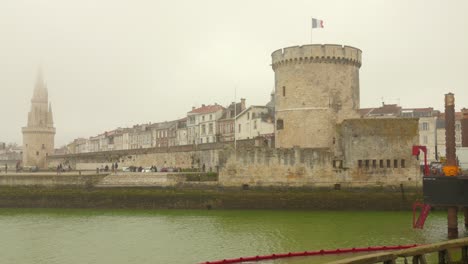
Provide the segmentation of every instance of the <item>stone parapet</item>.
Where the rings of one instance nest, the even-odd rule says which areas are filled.
[[[352,64],[357,67],[361,67],[361,50],[353,47],[333,44],[326,44],[322,45],[318,44],[313,44],[311,45],[295,46],[277,50],[272,53],[272,66],[274,70],[278,67],[289,64],[300,63],[327,63],[348,64]]]

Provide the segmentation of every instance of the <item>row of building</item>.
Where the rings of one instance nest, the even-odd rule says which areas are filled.
[[[262,137],[270,140],[274,135],[274,99],[272,95],[272,99],[266,106],[251,106],[247,108],[244,99],[237,103],[231,103],[227,108],[217,104],[209,105],[203,105],[198,108],[193,107],[184,118],[172,121],[136,125],[130,128],[118,128],[87,139],[83,138],[76,139],[63,150],[61,154],[82,153],[116,150],[148,148],[158,147],[162,148],[181,145],[200,144],[218,142],[225,142]],[[431,108],[403,108],[395,104],[387,104],[383,103],[381,107],[359,109],[360,118],[419,118],[419,144],[428,147],[428,161],[436,161],[445,156],[445,114]],[[456,112],[456,147],[468,147],[468,109],[463,108],[460,112]]]
[[[270,101],[266,106],[251,106],[247,108],[245,99],[241,99],[241,102],[233,103],[226,107],[217,104],[209,105],[203,105],[199,108],[194,107],[187,113],[186,117],[177,120],[136,125],[130,128],[119,128],[88,138],[77,138],[58,154],[68,154],[130,149],[151,148],[162,148],[181,145],[201,144],[219,142],[224,142],[262,137],[269,139],[273,137],[274,133],[274,102]]]
[[[432,108],[403,108],[395,104],[383,104],[381,107],[360,109],[359,111],[362,118],[419,118],[419,142],[421,146],[426,146],[428,150],[427,157],[429,162],[434,161],[438,161],[445,156],[445,142],[445,115],[446,114]],[[464,108],[459,112],[455,113],[455,128],[456,148],[468,147],[468,109]]]

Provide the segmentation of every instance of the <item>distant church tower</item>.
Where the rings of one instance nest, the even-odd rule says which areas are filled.
[[[23,138],[23,166],[36,166],[43,169],[47,167],[46,160],[47,156],[53,153],[54,149],[54,143],[55,129],[53,126],[53,118],[51,105],[48,101],[48,93],[46,85],[43,79],[42,72],[43,71],[39,70],[31,102],[31,108],[29,113],[27,126],[22,128]]]

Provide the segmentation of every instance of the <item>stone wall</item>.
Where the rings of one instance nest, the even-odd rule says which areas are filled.
[[[163,148],[152,148],[108,151],[62,155],[54,155],[48,157],[48,167],[55,168],[58,164],[69,165],[74,169],[85,170],[94,170],[99,167],[107,165],[111,168],[111,164],[117,162],[120,168],[130,166],[139,166],[146,167],[157,166],[158,168],[165,167],[192,168],[202,168],[204,163],[206,170],[210,169],[214,170],[218,164],[218,152],[230,144],[214,143],[209,144],[177,146]],[[238,144],[250,144],[242,141]]]
[[[222,184],[228,186],[239,186],[245,184],[257,186],[297,186],[316,185],[322,183],[329,183],[331,178],[335,182],[335,174],[332,168],[331,163],[333,155],[326,149],[302,149],[298,148],[288,149],[276,149],[268,148],[254,147],[249,149],[242,149],[235,152],[233,151],[227,154],[226,162],[221,168],[219,179]]]
[[[333,144],[334,148],[273,148],[257,145],[255,140],[245,141],[239,141],[236,148],[230,143],[218,143],[183,146],[167,148],[144,149],[57,156],[50,157],[51,166],[59,163],[70,164],[78,168],[92,170],[105,163],[110,166],[111,162],[119,162],[120,169],[124,166],[138,166],[149,167],[154,165],[158,167],[202,168],[204,163],[206,171],[219,171],[219,184],[225,186],[332,186],[336,184],[345,187],[380,186],[397,186],[403,183],[407,186],[420,186],[420,173],[417,160],[411,154],[412,146],[418,144],[418,119],[351,119],[343,122],[335,132],[338,137]]]
[[[278,149],[254,148],[238,150],[236,154],[232,153],[225,153],[227,157],[226,162],[221,168],[219,179],[223,185],[233,186],[242,184],[265,186],[271,185],[306,186],[332,186],[336,184],[348,187],[377,186],[396,186],[403,184],[410,186],[421,186],[421,174],[418,161],[412,155],[412,146],[418,144],[418,119],[350,119],[343,122],[338,128],[337,133],[338,137],[335,142],[336,147],[332,149],[328,148],[304,149],[306,148]]]
[[[421,174],[418,160],[412,154],[412,146],[419,144],[418,131],[418,119],[355,119],[345,120],[341,125],[341,139],[340,143],[343,151],[343,168],[347,170],[347,181],[372,181],[391,182],[420,181]]]
[[[68,186],[91,186],[103,179],[107,175],[44,175],[34,174],[14,174],[0,175],[0,186],[45,186],[49,187]]]

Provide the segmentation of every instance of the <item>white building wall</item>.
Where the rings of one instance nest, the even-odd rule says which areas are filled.
[[[437,147],[437,132],[436,123],[437,117],[420,117],[419,120],[419,144],[427,147],[428,151],[427,156],[428,162],[436,161]]]
[[[187,145],[188,143],[187,128],[180,128],[176,130],[176,135],[177,139],[175,144],[178,145]]]
[[[268,109],[265,107],[256,107],[252,106],[240,114],[236,119],[235,135],[237,140],[247,139],[251,139],[262,135],[274,133],[274,125],[273,120],[271,123],[262,120],[261,115],[268,113]]]

